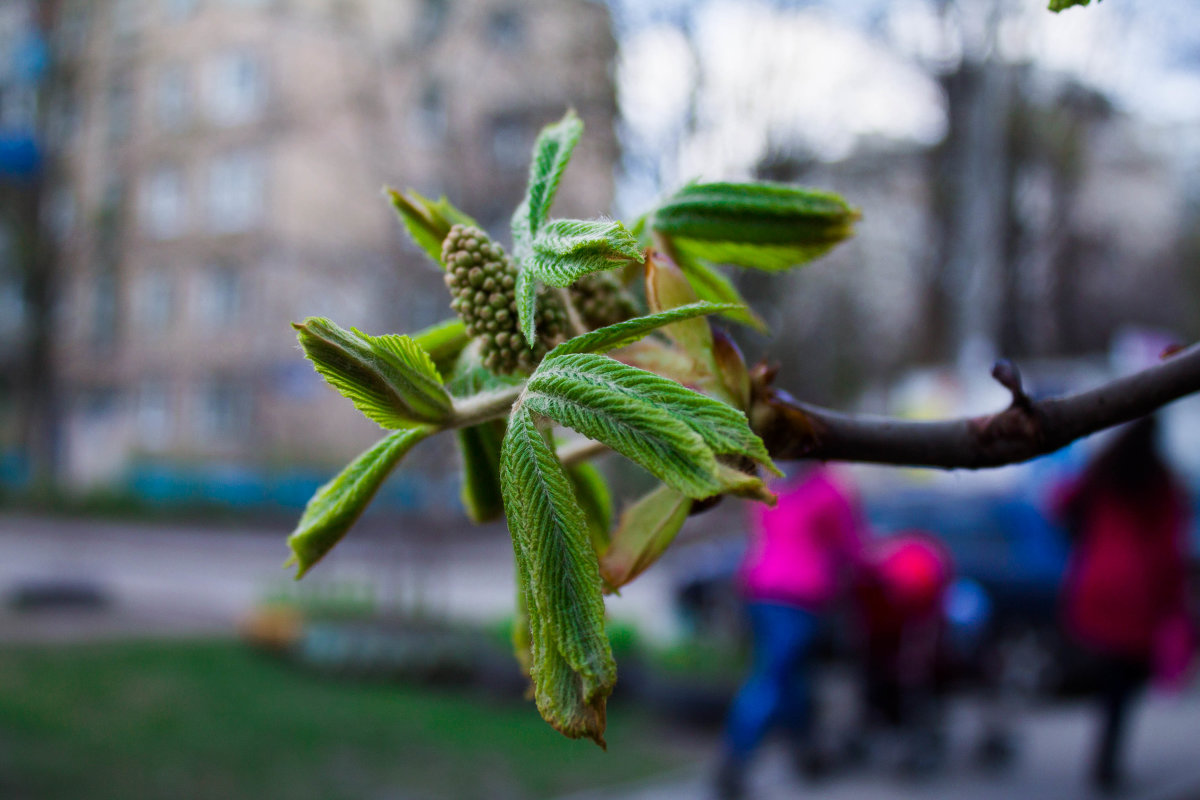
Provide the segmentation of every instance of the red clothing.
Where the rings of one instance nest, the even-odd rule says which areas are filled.
[[[1187,512],[1182,492],[1170,481],[1146,490],[1141,497],[1129,497],[1127,493],[1092,489],[1086,498],[1078,496],[1082,488],[1077,484],[1063,491],[1056,505],[1061,512],[1074,507],[1077,541],[1064,584],[1064,611],[1066,626],[1082,643],[1107,654],[1129,657],[1149,662],[1153,659],[1156,641],[1164,625],[1186,610],[1186,568],[1184,546]]]
[[[792,486],[781,491],[774,509],[758,503],[752,507],[752,541],[740,571],[741,584],[745,594],[752,600],[784,602],[817,612],[834,599],[844,587],[847,570],[860,559],[861,546],[860,522],[850,491],[839,482],[831,470],[822,466],[813,469]]]
[[[953,578],[952,558],[943,544],[930,534],[918,531],[907,531],[874,542],[867,548],[865,573],[858,590],[859,603],[868,631],[898,631],[909,625],[941,617],[943,597]]]

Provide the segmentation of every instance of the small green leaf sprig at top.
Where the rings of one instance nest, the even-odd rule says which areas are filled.
[[[1060,12],[1068,8],[1075,6],[1088,6],[1092,0],[1050,0],[1049,5],[1049,10],[1056,12]]]
[[[730,338],[703,318],[714,315],[761,328],[762,324],[720,270],[723,264],[775,272],[807,263],[852,234],[859,213],[834,194],[776,184],[691,184],[628,228],[620,221],[551,219],[550,210],[560,180],[582,131],[582,122],[571,112],[542,131],[535,144],[527,190],[512,219],[513,249],[510,257],[477,223],[447,202],[390,190],[387,195],[412,239],[444,272],[456,317],[413,335],[373,335],[316,317],[295,325],[301,346],[321,377],[388,433],[315,493],[288,541],[299,577],[315,566],[346,534],[388,475],[415,445],[441,432],[455,431],[463,458],[463,508],[475,522],[506,516],[516,564],[518,622],[512,634],[517,659],[526,671],[539,712],[557,731],[604,745],[606,703],[618,676],[605,628],[604,596],[636,578],[668,548],[698,502],[729,494],[773,503],[758,468],[777,473],[762,439],[750,428],[752,394],[746,363]],[[604,477],[587,459],[609,450],[629,459],[658,479],[659,485],[616,515]],[[626,285],[644,281],[644,308]]]

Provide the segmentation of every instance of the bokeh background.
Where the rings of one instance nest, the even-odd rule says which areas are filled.
[[[1036,0],[608,0],[0,0],[0,797],[644,797],[703,796],[720,718],[745,656],[730,578],[744,543],[745,509],[733,501],[691,521],[663,563],[609,603],[621,669],[607,754],[559,738],[538,720],[506,648],[513,596],[511,554],[503,525],[468,527],[458,502],[458,458],[447,440],[416,448],[341,549],[298,585],[282,569],[286,535],[312,491],[380,435],[303,360],[288,323],[319,314],[373,333],[416,330],[451,316],[440,274],[406,238],[380,191],[384,184],[448,198],[504,241],[538,129],[574,107],[587,127],[555,208],[561,216],[634,218],[690,179],[770,179],[836,190],[864,211],[857,236],[820,262],[784,275],[729,273],[772,331],[733,330],[748,356],[782,364],[780,383],[799,397],[837,407],[920,418],[984,411],[1008,402],[987,372],[996,356],[1016,360],[1035,395],[1080,388],[1143,367],[1200,332],[1200,10],[1192,0],[1109,0],[1055,16]],[[1089,720],[1054,611],[1067,545],[1045,513],[1046,490],[1086,460],[1087,441],[1046,461],[977,475],[859,468],[851,471],[878,530],[923,527],[945,538],[962,569],[1012,606],[996,644],[1007,657],[1019,756],[1008,773],[983,777],[956,760],[917,791],[880,770],[815,789],[831,796],[1069,796],[1079,793]],[[1156,699],[1134,737],[1135,791],[1161,797],[1197,797],[1200,697]],[[1163,414],[1162,443],[1190,491],[1200,490],[1200,404],[1184,400]],[[850,668],[833,635],[825,681],[835,727]],[[604,461],[619,497],[633,496],[643,479]],[[947,729],[975,724],[967,691]],[[794,790],[780,766],[762,792]]]

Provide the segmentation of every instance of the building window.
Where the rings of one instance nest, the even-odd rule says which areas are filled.
[[[210,168],[208,178],[208,219],[210,229],[216,232],[227,233],[244,231],[252,228],[261,220],[264,201],[264,164],[260,154],[252,151],[238,151],[214,158]]]
[[[109,142],[115,144],[125,141],[129,136],[133,127],[133,115],[134,111],[133,92],[129,83],[122,79],[113,84],[110,88],[106,99],[107,133]]]
[[[14,340],[24,332],[24,320],[26,309],[22,291],[23,280],[14,257],[12,232],[0,222],[0,340]]]
[[[449,0],[424,0],[421,11],[413,32],[416,45],[420,47],[429,44],[440,36],[444,29],[448,18],[449,6]]]
[[[175,311],[175,286],[171,276],[164,268],[159,267],[149,270],[140,276],[137,287],[137,295],[135,299],[137,320],[142,329],[149,333],[163,333],[169,330]]]
[[[243,297],[241,276],[234,267],[226,265],[214,265],[207,268],[202,275],[196,296],[196,316],[201,326],[207,330],[213,330],[237,324],[243,307]]]
[[[169,239],[180,235],[186,227],[187,201],[182,170],[176,167],[160,167],[144,181],[140,197],[140,213],[143,229],[152,236],[159,239]]]
[[[430,143],[440,142],[446,135],[448,128],[448,117],[444,92],[438,82],[431,82],[424,87],[413,112],[413,121],[416,134],[422,139]]]
[[[46,197],[43,209],[43,217],[46,228],[58,242],[63,242],[69,238],[74,228],[76,219],[76,207],[73,194],[68,186],[58,186]]]
[[[81,55],[86,43],[90,21],[89,14],[90,10],[88,0],[74,0],[63,5],[60,21],[57,27],[56,36],[63,54],[74,56]]]
[[[487,39],[493,44],[500,48],[508,50],[519,50],[524,43],[525,30],[523,17],[517,9],[501,9],[491,13],[488,18],[486,28]]]
[[[490,134],[491,138],[490,145],[493,160],[497,166],[506,169],[526,169],[534,139],[533,130],[523,119],[510,117],[493,120]]]
[[[99,254],[110,259],[115,258],[114,248],[126,224],[127,202],[128,189],[123,172],[119,170],[110,162],[107,167],[109,171],[104,180],[104,190],[98,206],[94,226]]]
[[[105,349],[115,341],[118,315],[118,300],[116,278],[110,273],[106,272],[96,276],[93,294],[93,309],[91,338],[93,347],[101,350]]]
[[[168,444],[173,431],[173,418],[169,388],[165,380],[157,378],[143,380],[137,392],[135,417],[138,436],[143,446],[152,449],[161,449]]]
[[[204,442],[229,441],[244,436],[249,429],[252,410],[252,397],[247,388],[228,378],[215,378],[203,385],[200,392],[198,413],[196,417],[198,435]]]
[[[178,130],[186,123],[190,104],[187,68],[181,64],[174,64],[166,67],[157,76],[155,88],[155,115],[160,126],[167,130]]]
[[[23,132],[32,132],[36,125],[37,97],[36,90],[32,85],[26,86],[12,84],[5,87],[0,87],[0,128],[18,129]]]
[[[210,117],[220,125],[237,125],[253,120],[259,115],[265,100],[265,79],[259,58],[253,52],[235,51],[220,55],[210,62],[208,68],[207,106]]]
[[[163,12],[166,19],[171,22],[179,22],[184,21],[193,16],[197,9],[198,4],[198,0],[163,0]]]
[[[6,341],[11,342],[21,336],[24,331],[26,308],[20,282],[16,276],[0,273],[0,341]]]
[[[80,111],[78,103],[72,98],[66,97],[59,97],[52,106],[49,113],[47,137],[50,146],[58,150],[65,150],[71,146],[80,128]]]
[[[115,0],[112,10],[112,27],[114,35],[118,39],[130,37],[136,34],[140,22],[139,15],[140,10],[138,0]]]
[[[87,389],[81,392],[79,402],[83,415],[93,421],[99,421],[111,417],[118,411],[121,398],[119,393],[115,388],[107,387]]]

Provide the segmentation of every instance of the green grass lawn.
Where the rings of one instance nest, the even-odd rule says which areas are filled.
[[[138,799],[149,798],[292,800],[350,798],[541,798],[605,784],[622,784],[677,767],[706,754],[686,752],[674,738],[630,705],[617,704],[610,714],[607,754],[588,742],[568,741],[543,724],[532,704],[491,698],[481,694],[408,686],[334,681],[258,654],[232,641],[130,643],[24,647],[0,650],[0,798]]]

